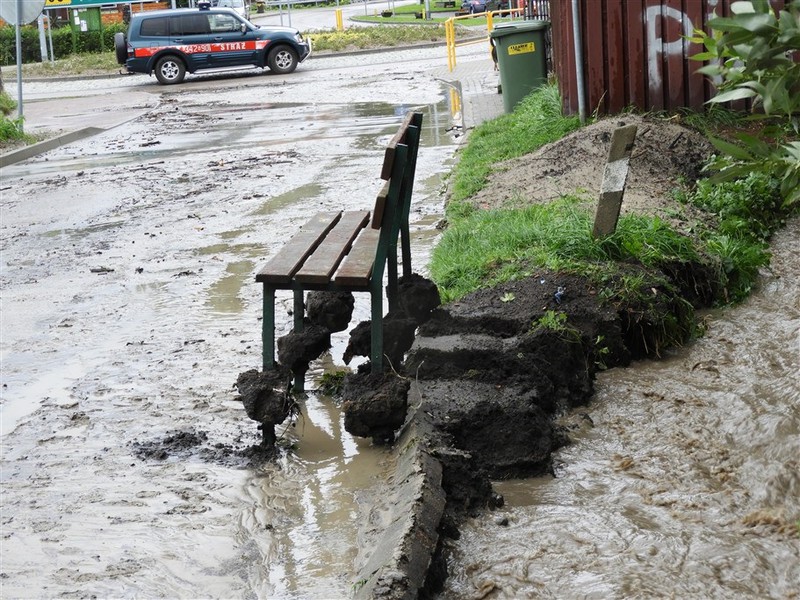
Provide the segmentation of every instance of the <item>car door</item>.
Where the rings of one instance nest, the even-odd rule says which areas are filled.
[[[211,61],[212,47],[210,43],[210,25],[207,13],[191,13],[170,18],[170,31],[172,44],[182,52],[187,57],[188,63],[187,67],[190,72],[212,66]]]
[[[258,46],[256,38],[257,34],[246,23],[233,13],[227,12],[213,13],[209,14],[210,30],[211,28],[210,38],[212,45],[211,64],[217,67],[249,65],[256,63]],[[245,28],[244,34],[242,30],[243,24]]]

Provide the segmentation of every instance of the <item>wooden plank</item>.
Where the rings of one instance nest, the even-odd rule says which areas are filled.
[[[385,182],[377,196],[373,212],[371,224],[371,229],[380,229],[382,225],[385,210],[388,199],[390,186],[390,181]]]
[[[307,257],[314,251],[325,236],[336,224],[341,219],[342,211],[322,212],[317,214],[300,229],[266,265],[256,276],[256,281],[277,284],[287,284],[303,264]]]
[[[687,17],[682,10],[682,0],[662,0],[669,18],[664,18],[662,25],[663,47],[666,75],[663,79],[665,104],[666,111],[674,111],[686,105],[686,97],[687,85],[685,77],[688,73],[688,62],[685,57],[687,43],[683,36],[687,33],[691,34],[691,30],[684,32],[684,26]]]
[[[648,95],[646,91],[646,60],[645,25],[643,17],[644,9],[641,1],[630,1],[626,3],[625,14],[625,21],[624,29],[626,37],[626,51],[625,62],[627,71],[625,79],[626,83],[626,106],[632,105],[645,109],[648,105]]]
[[[704,108],[703,104],[705,100],[704,95],[705,77],[696,71],[706,63],[689,60],[689,57],[705,50],[702,44],[692,44],[685,40],[686,54],[685,58],[688,71],[687,82],[687,106],[698,112],[702,112]],[[693,2],[687,2],[685,5],[685,13],[694,28],[703,28],[704,24],[704,18],[703,7],[701,3]]]
[[[359,232],[368,222],[370,213],[366,211],[349,211],[344,213],[338,222],[312,254],[306,260],[302,267],[295,276],[295,280],[300,283],[324,284],[330,282],[331,278],[342,259],[346,255]]]
[[[412,120],[414,112],[407,112],[399,129],[389,141],[385,150],[384,160],[380,177],[384,180],[388,181],[392,174],[395,152],[397,145],[403,142],[408,128]]]
[[[334,280],[337,285],[368,288],[373,269],[380,233],[379,229],[365,228],[354,243],[349,254],[345,258],[335,275]]]
[[[608,111],[613,114],[621,112],[626,105],[625,98],[625,85],[626,77],[625,70],[627,63],[624,46],[623,6],[619,3],[608,3],[606,17],[606,52],[607,56],[606,65],[606,87],[608,94],[607,103]]]
[[[586,107],[588,114],[597,109],[602,113],[607,113],[607,106],[606,57],[604,51],[604,37],[606,33],[604,15],[606,0],[601,1],[586,1],[582,7],[581,14],[581,25],[584,38],[583,42],[584,46],[587,103]]]

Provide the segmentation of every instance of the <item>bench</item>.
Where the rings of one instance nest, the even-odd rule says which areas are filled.
[[[439,8],[455,8],[456,4],[455,0],[438,0],[436,1],[435,2],[435,6]]]
[[[421,132],[422,114],[410,112],[406,115],[398,131],[386,146],[380,177],[385,183],[377,197],[373,211],[335,211],[318,213],[299,230],[269,261],[256,275],[256,281],[263,284],[263,320],[262,324],[263,366],[264,371],[275,367],[275,290],[293,290],[293,327],[296,332],[302,331],[305,313],[304,291],[318,290],[368,292],[371,297],[371,343],[370,360],[373,374],[383,370],[383,273],[388,272],[387,297],[390,311],[396,307],[398,290],[398,236],[401,240],[403,275],[411,275],[411,257],[408,221],[417,154]],[[302,381],[295,381],[296,389],[302,390]]]

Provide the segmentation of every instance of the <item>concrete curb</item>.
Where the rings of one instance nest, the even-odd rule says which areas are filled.
[[[25,160],[41,153],[49,151],[63,145],[106,131],[105,129],[94,127],[89,127],[70,132],[0,155],[0,168]]]
[[[387,524],[365,564],[358,569],[354,597],[361,600],[373,599],[396,600],[417,598],[424,585],[438,542],[438,529],[446,503],[446,496],[442,486],[442,464],[428,452],[426,447],[433,437],[433,427],[428,416],[418,411],[413,411],[395,445],[396,465],[389,501]]]

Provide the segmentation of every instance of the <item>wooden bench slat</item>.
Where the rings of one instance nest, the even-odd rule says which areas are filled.
[[[334,280],[337,285],[363,287],[368,287],[373,268],[380,235],[380,229],[365,228],[354,243],[350,251],[336,272]]]
[[[259,272],[256,276],[256,281],[261,282],[281,284],[288,283],[303,264],[307,257],[312,254],[328,232],[335,226],[342,216],[342,211],[318,213],[309,221],[283,247]]]
[[[360,230],[366,226],[369,220],[370,211],[349,211],[343,213],[341,218],[329,232],[323,241],[307,259],[295,276],[296,281],[302,283],[328,283],[336,270],[342,259],[347,253]]]
[[[393,167],[395,153],[397,145],[403,142],[406,136],[408,128],[412,121],[415,113],[409,111],[405,116],[403,121],[399,129],[389,141],[385,150],[384,160],[380,177],[387,182],[390,179]]]

